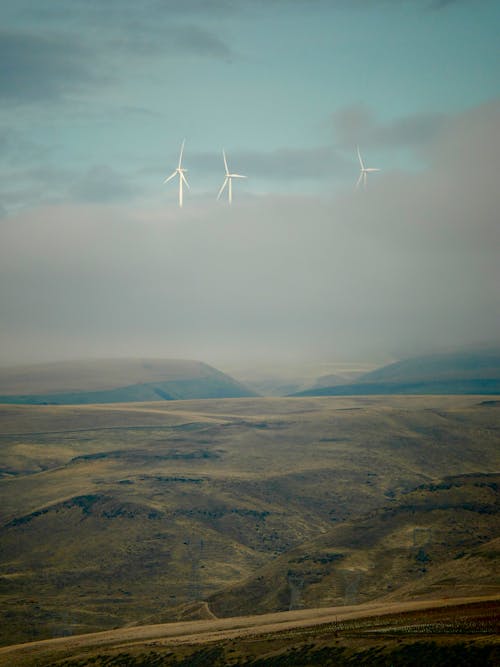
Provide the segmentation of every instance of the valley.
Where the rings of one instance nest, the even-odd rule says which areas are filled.
[[[498,402],[482,396],[369,397],[246,398],[76,406],[0,406],[1,480],[0,579],[3,645],[123,627],[361,604],[475,596],[495,597],[498,593],[498,489],[500,464]]]

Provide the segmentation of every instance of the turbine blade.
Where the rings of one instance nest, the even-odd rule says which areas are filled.
[[[357,152],[360,164],[362,169],[364,170],[364,166],[360,152],[359,146],[357,146]]]
[[[229,180],[227,176],[226,177],[221,188],[220,188],[219,192],[217,196],[217,200],[219,200]]]
[[[186,186],[190,189],[189,183],[188,182],[183,172],[180,172],[181,179],[182,179]]]
[[[224,149],[223,150],[223,158],[225,167],[226,175],[229,175],[229,173],[226,156]]]
[[[176,176],[177,172],[178,171],[174,171],[171,175],[164,180],[163,183],[166,183]]]
[[[363,172],[360,172],[360,174],[358,180],[356,184],[356,189],[358,189],[362,180],[363,176]]]
[[[182,142],[180,154],[179,159],[178,168],[180,169],[181,167],[183,154],[185,142],[185,138]]]
[[[247,178],[247,176],[238,174],[231,174],[229,175],[233,178]]]

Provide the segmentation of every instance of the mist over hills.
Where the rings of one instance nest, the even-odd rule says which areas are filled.
[[[500,394],[500,346],[455,352],[431,354],[405,359],[374,369],[372,364],[340,364],[330,363],[316,364],[292,363],[287,367],[270,364],[267,368],[261,367],[228,369],[240,380],[203,362],[177,359],[110,359],[67,361],[0,368],[0,403],[23,404],[83,404],[214,398],[232,398],[262,395],[321,396],[411,394]],[[329,370],[327,374],[317,373],[319,369]]]
[[[255,396],[255,392],[218,370],[202,362],[188,360],[142,359],[102,359],[58,362],[6,368],[0,368],[0,403],[25,404],[85,404],[147,401]]]
[[[498,403],[487,389],[482,396],[458,396],[460,387],[495,387],[500,375],[500,353],[493,349],[403,360],[371,371],[344,367],[315,383],[353,378],[355,382],[305,392],[389,393],[393,396],[335,396],[255,397],[251,389],[205,363],[184,360],[120,359],[66,362],[0,369],[0,532],[1,644],[133,625],[389,600],[456,595],[491,595],[497,592],[499,490]],[[449,396],[397,396],[408,389],[423,394],[438,388]]]
[[[298,396],[317,396],[415,394],[500,394],[500,348],[492,348],[425,355],[402,360],[379,368],[362,375],[352,382],[341,384],[337,380],[326,387],[325,380],[317,386],[291,395]]]

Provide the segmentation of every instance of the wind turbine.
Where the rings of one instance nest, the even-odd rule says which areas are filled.
[[[179,207],[182,208],[183,206],[183,183],[189,188],[190,187],[184,174],[187,170],[182,168],[182,160],[185,140],[183,140],[181,147],[178,165],[174,172],[170,176],[165,179],[163,183],[166,183],[172,179],[177,175],[179,176]]]
[[[357,148],[357,152],[360,164],[360,174],[356,186],[357,189],[362,181],[364,188],[366,188],[367,182],[367,175],[368,173],[380,171],[381,170],[377,168],[365,167],[360,153],[359,146]]]
[[[246,176],[234,173],[230,173],[228,167],[225,151],[222,151],[226,174],[225,179],[218,193],[217,200],[219,200],[227,184],[228,186],[228,200],[230,206],[232,202],[232,178],[246,178]]]

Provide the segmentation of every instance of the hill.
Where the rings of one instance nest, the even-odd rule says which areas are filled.
[[[222,369],[262,396],[285,396],[315,387],[331,386],[337,384],[347,384],[377,367],[377,364],[365,362],[308,362],[297,360],[289,360],[285,363],[259,362],[254,361],[251,365],[247,364],[231,365]]]
[[[328,387],[323,379],[321,385],[293,394],[297,396],[325,396],[330,395],[345,396],[349,395],[434,394],[500,394],[500,348],[489,348],[484,350],[474,350],[421,356],[396,362],[362,375],[353,382],[340,384],[336,378]]]
[[[379,602],[362,605],[304,610],[242,617],[128,627],[103,632],[14,645],[0,649],[0,665],[8,667],[83,667],[87,665],[95,667],[227,667],[302,667],[314,665],[329,665],[337,667],[356,667],[361,664],[376,667],[443,667],[459,665],[470,667],[497,667],[500,656],[498,597],[475,597],[450,600],[426,600],[395,603]]]
[[[0,642],[6,643],[113,628],[127,624],[151,623],[245,612],[249,603],[259,610],[323,604],[329,599],[343,604],[352,599],[359,579],[359,600],[400,592],[406,597],[420,594],[410,586],[431,583],[432,594],[450,589],[438,567],[452,562],[467,594],[488,589],[497,559],[492,539],[497,522],[494,473],[500,469],[497,402],[473,397],[326,398],[277,399],[250,398],[83,406],[0,406],[0,445],[2,456],[0,487],[0,576],[2,616]],[[466,562],[477,565],[470,574],[457,568]],[[434,526],[428,549],[424,529]],[[355,544],[355,536],[366,535],[364,543]],[[258,583],[259,599],[251,592]],[[448,524],[457,528],[448,534]]]
[[[498,536],[498,519],[500,512],[500,474],[447,477],[438,483],[419,485],[415,490],[398,494],[392,498],[389,506],[335,526],[326,533],[282,555],[248,581],[231,589],[215,594],[208,599],[210,608],[218,617],[253,612],[282,611],[288,609],[362,603],[376,599],[425,598],[482,593],[486,595],[500,591],[500,575],[492,571],[492,564],[500,561],[500,546]]]
[[[254,396],[254,392],[224,373],[202,362],[186,360],[130,359],[104,359],[75,361],[0,368],[0,403],[17,404],[86,404],[210,398]]]

